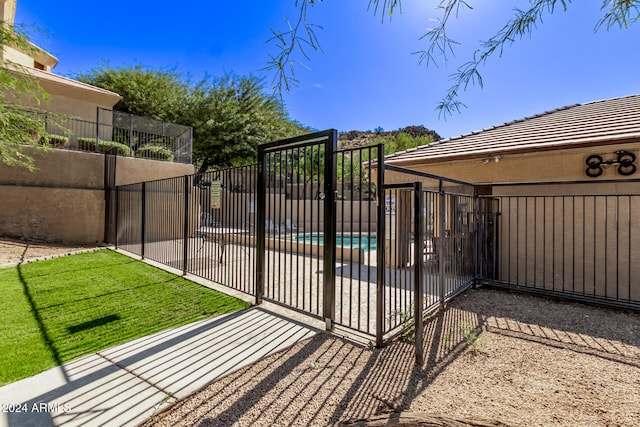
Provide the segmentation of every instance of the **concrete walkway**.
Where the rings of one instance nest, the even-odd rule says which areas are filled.
[[[135,426],[157,412],[184,398],[215,380],[271,354],[289,347],[301,340],[312,337],[319,331],[256,306],[244,311],[205,320],[145,337],[108,349],[0,388],[0,426]]]

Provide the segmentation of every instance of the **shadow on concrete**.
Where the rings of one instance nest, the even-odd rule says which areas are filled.
[[[117,425],[122,426],[137,425],[158,410],[197,391],[212,381],[314,335],[318,331],[255,307],[246,310],[202,321],[142,338],[83,358],[30,378],[0,388],[0,402],[12,402],[30,409],[48,405],[48,410],[6,414],[6,426],[39,425]],[[60,377],[61,368],[66,374]]]

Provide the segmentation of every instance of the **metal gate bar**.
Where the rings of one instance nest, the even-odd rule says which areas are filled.
[[[337,148],[337,130],[330,130],[260,145],[258,151],[257,282],[256,302],[266,299],[323,319],[330,330],[335,316],[335,238],[336,230],[335,219],[336,211],[334,190],[336,185],[334,152]],[[303,273],[302,284],[298,280],[298,273],[301,269]],[[301,203],[303,216],[299,217]]]

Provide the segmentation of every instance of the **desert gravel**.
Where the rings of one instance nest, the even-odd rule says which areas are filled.
[[[425,365],[415,366],[412,345],[397,341],[380,350],[359,346],[346,339],[321,334],[221,379],[149,420],[144,426],[324,426],[364,419],[375,415],[401,412],[433,414],[456,419],[483,419],[497,424],[527,426],[640,426],[640,314],[487,289],[467,291],[452,302],[447,309],[425,322]]]

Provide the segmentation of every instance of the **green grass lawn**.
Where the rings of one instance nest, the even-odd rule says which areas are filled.
[[[35,374],[73,359],[156,332],[206,318],[247,308],[250,304],[199,285],[182,278],[109,250],[95,251],[0,269],[0,294],[2,298],[0,317],[0,386]]]

